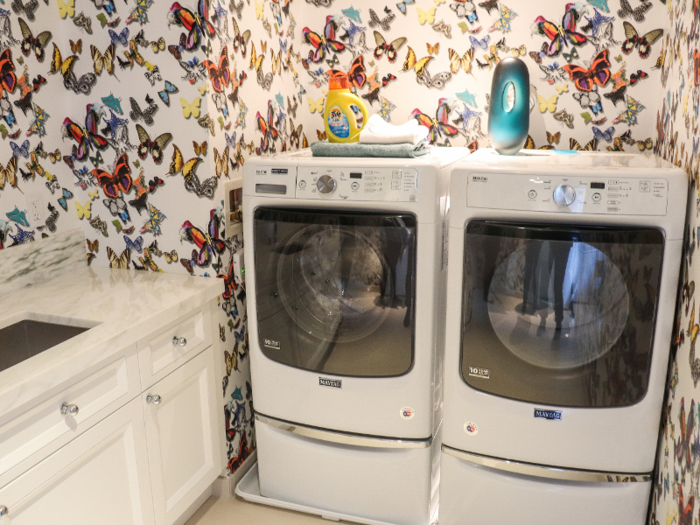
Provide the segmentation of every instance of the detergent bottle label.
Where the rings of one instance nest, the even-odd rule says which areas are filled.
[[[328,114],[327,120],[329,129],[334,136],[341,138],[348,138],[350,130],[348,120],[342,110],[337,105],[332,107]]]

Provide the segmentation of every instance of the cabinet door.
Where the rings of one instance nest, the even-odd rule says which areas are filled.
[[[39,524],[68,525],[154,525],[143,414],[139,397],[77,438],[0,490],[0,506],[8,506],[11,525],[35,525]]]
[[[215,368],[213,352],[211,347],[157,383],[142,395],[145,411],[146,432],[153,491],[154,506],[157,525],[172,525],[215,480],[222,470],[217,421],[215,389],[217,385],[214,373]]]

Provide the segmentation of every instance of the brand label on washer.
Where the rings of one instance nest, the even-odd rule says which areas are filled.
[[[339,389],[342,388],[342,380],[338,380],[320,377],[319,378],[319,385],[322,386],[337,388]]]
[[[272,167],[271,172],[273,175],[278,174],[286,174],[288,173],[288,169],[286,168],[273,168]]]
[[[402,419],[409,420],[413,418],[415,414],[414,408],[410,407],[404,407],[400,409],[400,416]]]
[[[464,431],[469,435],[476,435],[478,432],[478,426],[473,422],[469,421],[464,424]]]
[[[469,370],[469,376],[477,377],[485,379],[489,379],[490,377],[490,373],[489,369],[482,368],[476,367],[471,367],[470,365]]]
[[[473,175],[472,178],[472,182],[488,182],[488,178],[487,176],[483,176]]]
[[[562,412],[554,410],[549,410],[534,408],[534,418],[542,418],[550,420],[562,420]]]
[[[268,339],[264,339],[263,342],[264,346],[268,348],[280,350],[280,345],[279,341]]]

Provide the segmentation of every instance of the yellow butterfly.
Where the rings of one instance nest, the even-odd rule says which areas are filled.
[[[463,35],[469,28],[469,27],[466,22],[462,22],[456,25],[461,29]]]
[[[75,13],[75,0],[68,0],[68,2],[63,2],[62,0],[58,0],[59,14],[62,19],[66,19],[66,16],[73,18]]]
[[[178,254],[176,250],[175,249],[171,251],[173,252],[163,252],[163,256],[165,257],[167,263],[169,264],[178,261]]]
[[[48,156],[52,164],[53,164],[60,160],[61,158],[61,154],[59,149],[57,148],[54,152],[50,152],[49,151]]]
[[[107,253],[109,260],[109,264],[110,268],[121,269],[129,269],[129,265],[131,252],[128,248],[124,250],[120,256],[117,256],[116,252],[112,248],[108,246],[107,249]]]
[[[13,156],[10,160],[5,168],[0,165],[0,190],[4,187],[6,180],[13,187],[17,187],[17,157]]]
[[[255,0],[256,18],[258,19],[262,19],[264,15],[264,0],[259,3]]]
[[[526,47],[523,43],[519,48],[512,47],[511,50],[514,56],[517,57],[520,55],[525,55],[527,51]]]
[[[266,58],[264,54],[257,56],[255,46],[253,42],[251,42],[251,54],[250,65],[249,69],[255,68],[256,72],[260,71],[263,59]]]
[[[436,55],[439,51],[439,42],[434,45],[430,45],[429,43],[426,43],[428,53],[432,55]]]
[[[208,143],[205,141],[200,144],[197,144],[194,140],[193,142],[193,146],[195,154],[196,155],[206,155]]]
[[[564,92],[568,92],[568,84],[565,84],[564,86],[560,88],[561,87],[555,86],[555,87],[557,91],[560,95]]]
[[[446,1],[444,0],[433,0],[436,5],[437,6],[438,6]]]
[[[538,94],[539,109],[542,114],[548,111],[555,113],[558,99],[558,95],[554,95],[548,100]]]
[[[91,54],[94,64],[93,63],[94,72],[99,76],[104,68],[109,74],[114,74],[114,53],[115,49],[114,44],[110,44],[105,51],[104,54],[100,53],[99,49],[93,45],[90,46]]]
[[[191,175],[195,170],[198,164],[204,160],[199,157],[195,157],[185,162],[183,157],[179,149],[176,145],[172,145],[174,149],[169,170],[168,175],[176,175],[181,172],[185,179],[189,179]]]
[[[423,72],[429,61],[433,59],[433,56],[427,56],[419,60],[416,60],[416,55],[412,48],[408,45],[408,53],[403,65],[402,71],[407,71],[410,69],[414,69],[417,75],[418,76],[422,76]]]
[[[209,84],[206,84],[203,88],[198,86],[197,87],[200,93],[200,95],[203,95],[209,91]]]
[[[77,59],[77,55],[72,55],[68,57],[64,60],[62,60],[61,54],[58,48],[54,42],[54,49],[52,61],[50,69],[50,73],[55,73],[60,71],[65,78],[72,69],[73,62]]]
[[[267,52],[267,42],[261,40],[261,51],[263,54]]]
[[[323,112],[324,104],[324,97],[319,98],[318,101],[314,101],[311,97],[307,97],[307,99],[311,113],[317,112],[321,113]]]
[[[89,191],[88,194],[92,201],[99,197],[98,189],[93,190],[95,191]]]
[[[91,217],[91,207],[92,201],[88,201],[83,205],[76,201],[75,203],[79,219],[85,218],[90,219]]]
[[[451,48],[448,49],[450,64],[450,68],[453,73],[457,73],[461,67],[466,73],[471,73],[472,62],[474,55],[474,49],[472,48],[465,52],[463,56],[460,56],[460,54]]]
[[[163,37],[159,37],[161,38],[159,40],[150,42],[150,45],[153,52],[156,53],[165,49],[165,41]]]
[[[424,11],[420,8],[416,8],[418,19],[420,24],[423,25],[427,22],[429,24],[433,24],[435,19],[435,15],[436,7],[434,6],[427,11]]]
[[[223,173],[227,178],[229,175],[229,146],[226,147],[221,155],[215,146],[213,149],[215,158],[215,165],[216,175],[219,179]]]
[[[185,98],[179,98],[182,106],[183,116],[188,119],[191,115],[198,119],[200,113],[200,109],[201,97],[196,97],[191,104]]]
[[[281,57],[281,51],[278,52],[277,56],[275,56],[275,52],[271,51],[272,70],[273,74],[276,73],[281,76],[281,66],[282,62]]]

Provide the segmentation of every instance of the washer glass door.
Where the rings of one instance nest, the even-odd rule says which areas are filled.
[[[258,332],[261,350],[268,358],[297,368],[337,375],[364,377],[382,377],[402,375],[411,368],[413,357],[413,298],[415,294],[416,222],[414,215],[258,208],[255,213],[254,242]]]
[[[638,402],[645,395],[648,383],[663,250],[663,236],[658,230],[581,228],[562,225],[535,225],[472,221],[467,226],[465,234],[463,332],[461,371],[465,381],[476,389],[509,398],[559,406],[586,407],[626,406]]]

